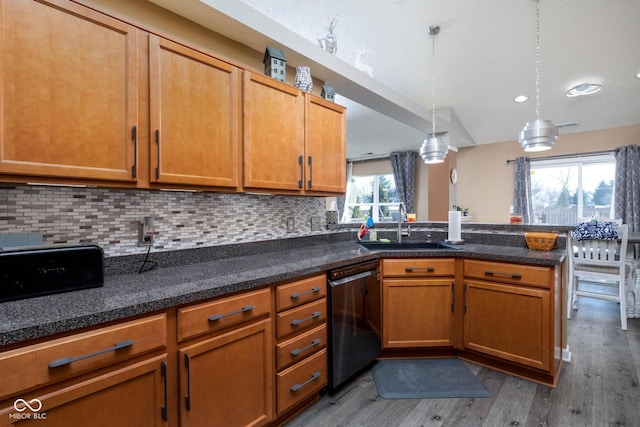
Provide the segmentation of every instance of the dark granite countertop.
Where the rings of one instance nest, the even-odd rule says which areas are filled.
[[[174,266],[166,258],[159,268],[140,274],[133,272],[119,272],[107,263],[107,270],[116,272],[105,277],[105,287],[0,303],[0,346],[4,346],[134,316],[157,311],[210,298],[269,285],[324,271],[357,262],[382,257],[407,257],[420,256],[443,257],[453,256],[550,266],[561,263],[565,255],[565,249],[546,251],[532,251],[523,246],[506,246],[493,244],[467,243],[459,250],[368,251],[353,241],[348,240],[350,233],[338,233],[344,236],[313,239],[294,239],[278,246],[266,244],[253,244],[250,250],[240,245],[218,251],[216,256],[197,257],[204,251],[175,255],[184,258]]]

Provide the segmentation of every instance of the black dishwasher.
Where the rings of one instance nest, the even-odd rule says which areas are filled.
[[[374,361],[381,353],[380,327],[381,323],[380,298],[381,299],[377,259],[347,266],[329,271],[328,275],[330,316],[329,317],[329,389],[333,390]]]

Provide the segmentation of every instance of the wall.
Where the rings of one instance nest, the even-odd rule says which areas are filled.
[[[504,223],[508,222],[509,206],[513,204],[513,164],[507,164],[507,160],[511,160],[523,156],[533,158],[565,154],[574,154],[613,149],[630,144],[640,144],[640,126],[625,127],[596,131],[566,134],[561,133],[554,147],[548,151],[536,153],[525,153],[517,140],[499,143],[482,145],[460,149],[457,158],[458,172],[457,197],[458,205],[469,208],[474,222]]]
[[[126,255],[146,252],[147,248],[137,246],[138,223],[144,216],[153,216],[155,230],[153,252],[265,240],[279,238],[324,233],[325,215],[324,197],[304,197],[261,195],[151,191],[64,187],[32,186],[2,186],[0,190],[0,233],[15,232],[42,232],[45,244],[62,243],[90,243],[100,245],[108,256]],[[321,231],[311,231],[311,218],[319,214],[323,226]],[[293,217],[295,222],[294,232],[287,233],[286,217]]]

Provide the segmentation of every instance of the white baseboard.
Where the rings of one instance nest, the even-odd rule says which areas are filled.
[[[562,361],[570,363],[571,361],[571,357],[572,357],[569,344],[568,346],[567,344],[566,348],[562,349]]]

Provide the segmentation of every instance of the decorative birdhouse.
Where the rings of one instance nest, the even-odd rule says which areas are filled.
[[[329,101],[334,102],[335,102],[335,96],[336,94],[334,88],[330,86],[324,85],[323,84],[321,93],[321,97]]]
[[[263,60],[264,66],[264,73],[269,76],[285,83],[286,79],[286,58],[282,50],[270,47],[267,46],[265,51]]]

